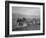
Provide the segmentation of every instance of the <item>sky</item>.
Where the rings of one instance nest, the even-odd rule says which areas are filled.
[[[27,15],[40,15],[40,8],[36,7],[12,7],[12,13],[16,14]]]

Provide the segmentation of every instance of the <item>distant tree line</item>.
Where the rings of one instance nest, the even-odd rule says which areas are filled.
[[[27,21],[28,23],[29,25],[29,23],[32,24],[36,24],[40,25],[40,20],[38,20],[34,18],[28,22],[26,18],[23,17],[22,19],[20,18],[17,19],[17,23],[19,23],[19,25],[23,25],[23,23]]]

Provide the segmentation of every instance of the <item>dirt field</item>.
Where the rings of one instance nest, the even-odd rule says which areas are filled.
[[[13,31],[21,31],[32,30],[40,30],[40,25],[36,25],[32,24],[33,25],[27,25],[29,26],[25,27],[14,28]]]

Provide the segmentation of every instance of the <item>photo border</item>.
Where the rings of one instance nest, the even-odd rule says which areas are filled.
[[[45,33],[45,3],[41,3],[33,2],[25,2],[13,1],[5,1],[5,37],[14,37],[18,36],[16,37],[21,36],[29,36],[40,35],[44,35]],[[43,33],[39,33],[35,34],[37,33],[31,34],[24,34],[12,35],[9,34],[9,4],[11,3],[16,4],[14,3],[19,4],[26,4],[31,5],[29,4],[36,5],[43,5]]]

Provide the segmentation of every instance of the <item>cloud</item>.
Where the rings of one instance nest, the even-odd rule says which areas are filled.
[[[40,15],[40,8],[30,7],[12,7],[12,12],[16,14],[28,15]]]

